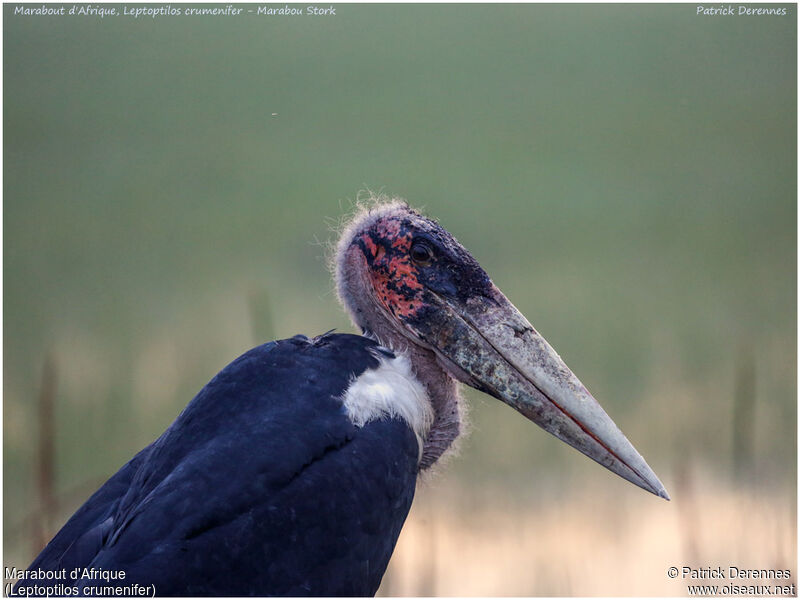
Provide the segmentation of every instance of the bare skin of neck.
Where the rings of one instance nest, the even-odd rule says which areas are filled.
[[[408,357],[418,380],[425,386],[434,411],[434,421],[424,443],[420,469],[424,470],[432,466],[453,443],[460,433],[461,417],[461,401],[457,382],[441,365],[433,352],[416,344],[396,329],[374,300],[372,294],[368,293],[369,285],[364,276],[364,260],[357,247],[350,247],[342,263],[337,282],[340,299],[356,325],[367,334],[374,336],[384,345]]]
[[[434,421],[424,445],[420,468],[426,469],[433,465],[451,445],[460,434],[461,417],[460,412],[460,398],[458,384],[439,364],[431,351],[415,346],[410,346],[407,352],[417,377],[427,390],[434,410]]]

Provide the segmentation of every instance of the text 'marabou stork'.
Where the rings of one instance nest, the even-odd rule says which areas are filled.
[[[250,350],[222,370],[198,394],[159,439],[136,455],[80,508],[29,567],[29,571],[87,568],[126,572],[117,585],[155,585],[156,595],[373,595],[378,588],[410,506],[419,472],[434,464],[458,436],[460,427],[459,381],[498,398],[552,434],[629,481],[663,498],[669,498],[659,479],[569,368],[493,283],[469,253],[444,228],[398,201],[384,201],[357,213],[341,235],[335,259],[336,281],[341,301],[364,336],[330,333],[311,339],[302,336],[271,342]],[[84,592],[104,582],[79,578],[59,582]],[[17,587],[43,582],[26,575]]]

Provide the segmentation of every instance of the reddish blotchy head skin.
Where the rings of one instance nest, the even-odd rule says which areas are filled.
[[[409,254],[413,239],[412,233],[407,227],[403,227],[400,220],[390,218],[380,220],[369,230],[361,235],[359,239],[368,267],[368,278],[372,285],[372,291],[379,303],[395,317],[409,318],[415,316],[422,306],[423,298],[423,287],[418,278],[418,271]]]
[[[489,294],[492,286],[488,277],[471,255],[459,244],[455,238],[435,222],[402,205],[398,205],[373,219],[368,219],[352,238],[350,249],[362,255],[363,281],[368,284],[363,292],[371,295],[381,307],[402,324],[425,324],[438,303],[432,301],[432,294],[465,300],[472,296]]]

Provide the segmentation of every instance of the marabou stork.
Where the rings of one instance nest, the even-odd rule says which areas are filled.
[[[125,571],[125,579],[114,584],[154,586],[156,595],[214,595],[367,596],[376,593],[411,504],[418,475],[437,461],[460,433],[459,381],[501,400],[549,432],[627,480],[665,499],[669,496],[656,475],[559,356],[493,283],[476,261],[452,235],[401,201],[381,202],[356,214],[341,235],[334,261],[339,298],[363,335],[329,333],[310,339],[301,335],[255,347],[229,364],[202,389],[164,433],[111,477],[71,518],[35,560],[16,587],[50,582],[70,585],[84,595],[105,582],[92,577],[91,573]],[[62,570],[68,579],[34,579],[43,572]]]

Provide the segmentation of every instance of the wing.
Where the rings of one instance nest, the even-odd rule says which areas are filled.
[[[72,562],[85,565],[92,560],[99,550],[100,546],[99,539],[110,518],[115,514],[121,499],[128,490],[139,466],[146,457],[151,446],[140,452],[124,466],[90,497],[68,521],[31,564],[29,570],[40,570],[49,571],[72,567]],[[46,580],[55,583],[64,581]]]
[[[359,336],[329,335],[312,341],[298,337],[257,347],[227,366],[194,399],[167,431],[105,485],[128,486],[101,510],[96,510],[87,530],[79,531],[78,525],[58,535],[75,540],[60,557],[60,564],[126,571],[125,584],[155,585],[158,595],[371,595],[376,591],[413,498],[417,469],[418,448],[415,436],[403,421],[388,419],[357,428],[346,418],[339,399],[355,376],[378,365],[375,342]],[[85,579],[77,583],[85,587],[105,582]],[[55,556],[66,542],[59,543],[49,554]]]

